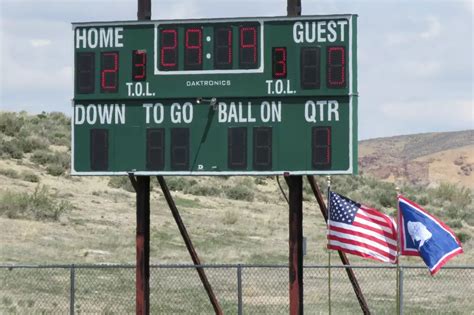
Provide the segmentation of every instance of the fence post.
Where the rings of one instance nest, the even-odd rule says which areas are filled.
[[[399,273],[399,289],[398,287],[399,293],[399,314],[402,315],[403,315],[403,286],[404,272],[403,268],[400,268]]]
[[[75,309],[75,266],[73,263],[70,268],[70,315],[74,315]]]
[[[242,295],[242,268],[241,264],[238,264],[237,267],[237,283],[238,301],[238,315],[242,315],[243,314]]]

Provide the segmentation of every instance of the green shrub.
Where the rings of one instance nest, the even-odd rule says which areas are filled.
[[[68,169],[70,166],[70,154],[65,152],[50,152],[43,150],[35,150],[31,157],[31,161],[40,165],[48,166],[49,165],[56,165],[64,169]]]
[[[174,191],[181,191],[185,192],[190,190],[191,186],[198,184],[196,180],[192,178],[173,176],[166,176],[168,177],[164,177],[164,178],[169,189],[169,190]]]
[[[227,197],[231,199],[238,200],[253,201],[255,196],[254,191],[254,190],[247,186],[239,184],[236,185],[229,188],[225,189],[225,193]]]
[[[468,188],[464,187],[459,187],[455,185],[446,183],[442,183],[438,188],[431,190],[431,196],[441,202],[445,201],[449,201],[453,203],[460,208],[464,208],[468,206],[468,205],[472,203],[472,199],[471,192]]]
[[[451,228],[462,228],[462,221],[458,219],[453,219],[455,220],[450,220],[445,223]]]
[[[29,182],[33,182],[35,183],[40,181],[39,175],[38,177],[35,173],[34,173],[30,171],[23,171],[21,175],[22,179]]]
[[[60,176],[64,174],[65,173],[65,169],[61,166],[56,164],[48,164],[46,168],[46,170],[49,175],[56,176]]]
[[[57,162],[57,158],[51,153],[45,150],[35,150],[32,155],[31,157],[31,161],[38,164],[43,165],[45,165]]]
[[[13,179],[19,178],[19,175],[17,171],[13,169],[0,169],[0,174],[10,178],[15,178]]]
[[[416,197],[416,203],[417,203],[422,206],[428,205],[429,203],[429,198],[427,194],[423,194],[421,195]]]
[[[25,217],[28,212],[29,196],[25,193],[18,193],[10,191],[5,191],[0,193],[0,214],[9,218],[14,218]]]
[[[27,137],[23,137],[19,139],[19,145],[21,149],[24,153],[29,153],[34,151],[35,150],[45,150],[49,147],[49,142],[47,140],[40,138],[36,136],[29,136]]]
[[[16,138],[19,141],[21,150],[27,153],[31,152],[37,149],[47,149],[48,144],[62,145],[70,147],[70,119],[62,113],[44,113],[34,116],[30,116],[25,112],[19,113],[0,113],[0,133]]]
[[[227,210],[222,221],[225,225],[231,225],[235,224],[238,220],[239,219],[239,215],[237,211],[233,210]]]
[[[190,194],[194,195],[207,196],[219,196],[221,192],[221,190],[210,183],[202,182],[191,186],[187,186],[187,187],[184,192]]]
[[[12,218],[24,218],[49,221],[57,221],[65,213],[71,210],[72,206],[68,201],[62,200],[57,200],[57,196],[50,194],[47,186],[37,186],[35,190],[32,194],[24,193],[20,193],[9,191],[0,192],[0,214]]]
[[[58,161],[57,157],[52,153],[45,150],[35,150],[31,156],[31,161],[38,164],[43,165],[51,164],[53,163],[57,163]]]
[[[10,157],[14,159],[19,159],[23,158],[23,153],[20,145],[17,139],[13,139],[9,141],[2,141],[2,146],[1,144],[2,150],[2,156]]]
[[[198,198],[190,199],[182,198],[178,196],[175,196],[174,199],[176,204],[178,208],[182,207],[189,208],[200,208],[201,206]]]
[[[55,145],[66,146],[68,146],[69,148],[70,142],[70,135],[68,134],[64,131],[58,131],[54,133],[50,139],[51,143]]]
[[[474,209],[471,207],[470,209],[466,210],[466,214],[463,218],[469,226],[474,226]]]
[[[1,112],[0,115],[0,132],[8,136],[16,136],[20,130],[24,123],[24,118],[19,115],[20,114],[9,112]]]
[[[376,193],[379,204],[383,207],[388,208],[396,208],[397,204],[395,190],[378,190]]]
[[[135,192],[135,191],[131,183],[129,178],[126,176],[112,176],[114,177],[110,177],[108,184],[109,187],[123,189],[130,192]]]
[[[267,177],[258,176],[256,177],[255,177],[254,181],[256,185],[265,185],[267,184],[265,180],[266,178]]]
[[[465,243],[471,239],[471,235],[464,232],[458,232],[460,233],[456,233],[456,235],[461,243]]]
[[[170,177],[166,176],[168,177],[164,177],[164,178],[169,190],[174,191],[183,191],[187,185],[187,182],[184,177],[178,177],[174,176]]]
[[[55,200],[56,196],[51,195],[48,190],[47,186],[38,186],[30,197],[29,200],[29,206],[33,214],[35,219],[40,220],[50,220],[57,221],[63,213],[70,211],[72,209],[72,205],[68,201],[64,200]]]

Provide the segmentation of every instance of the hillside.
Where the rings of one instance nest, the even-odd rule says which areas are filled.
[[[421,134],[374,139],[361,141],[359,147],[359,167],[363,173],[391,182],[408,182],[413,184],[437,186],[442,182],[458,184],[474,190],[474,130],[467,131]]]
[[[72,177],[68,174],[70,149],[69,138],[69,119],[60,113],[33,115],[0,112],[0,263],[70,263],[135,262],[135,196],[126,177]],[[287,263],[288,247],[288,208],[274,177],[167,177],[167,181],[199,255],[204,263]],[[437,215],[452,227],[464,243],[465,254],[456,257],[453,264],[473,263],[474,208],[471,189],[444,183],[430,187],[419,187],[408,182],[402,185],[402,192]],[[153,178],[151,204],[151,262],[156,263],[192,263],[155,178]],[[395,211],[395,187],[393,183],[380,181],[369,175],[374,164],[368,163],[361,166],[364,176],[333,176],[333,188],[341,193],[391,214]],[[327,262],[327,253],[325,249],[325,224],[309,187],[305,182],[304,205],[304,233],[307,238],[308,253],[304,261],[309,264],[323,264]],[[396,162],[400,155],[391,147],[407,148],[425,135],[401,137],[364,141],[361,145],[361,161],[371,156],[379,164],[386,159]],[[433,151],[429,145],[414,146],[424,147],[406,159],[406,163],[427,163],[439,170],[436,165],[463,153],[462,165],[473,163],[472,149],[465,151],[467,141],[452,140],[457,146],[448,148],[449,140],[441,151]],[[421,263],[417,258],[403,258],[403,263]],[[325,190],[325,178],[318,177],[321,187]],[[352,261],[358,263],[371,263],[352,257]],[[440,180],[447,175],[436,174]],[[383,147],[387,152],[386,156],[381,154]]]

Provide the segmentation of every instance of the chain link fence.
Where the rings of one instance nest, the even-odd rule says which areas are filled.
[[[131,314],[135,312],[135,265],[52,265],[48,266],[0,266],[0,314]],[[374,314],[395,314],[397,310],[397,289],[400,294],[401,313],[412,314],[474,314],[474,266],[446,266],[433,278],[425,267],[415,266],[400,266],[399,284],[397,288],[397,271],[395,266],[368,266],[352,266],[370,310]],[[289,314],[288,282],[288,267],[275,265],[203,265],[212,288],[225,314]],[[150,272],[150,300],[151,314],[213,314],[213,309],[193,265],[152,265]],[[343,266],[304,266],[304,309],[307,314],[360,314],[361,309]]]

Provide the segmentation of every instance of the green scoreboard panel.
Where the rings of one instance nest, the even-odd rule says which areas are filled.
[[[73,23],[75,55],[75,90],[73,103],[72,140],[72,175],[121,175],[132,172],[138,175],[198,175],[253,174],[257,175],[288,174],[352,174],[357,172],[357,44],[356,15],[320,16],[157,21]]]

